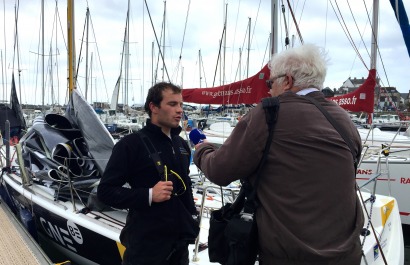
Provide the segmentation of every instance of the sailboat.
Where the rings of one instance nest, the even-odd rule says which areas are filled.
[[[128,5],[126,19],[126,23],[122,51],[120,67],[120,73],[115,85],[112,95],[110,106],[110,110],[106,113],[104,117],[104,121],[107,127],[114,126],[113,133],[118,134],[129,133],[134,132],[142,128],[142,123],[138,121],[137,117],[132,118],[128,116],[128,113],[130,109],[127,104],[128,98],[129,66],[129,34],[130,6],[130,1],[128,1]],[[118,112],[118,103],[120,95],[121,88],[124,96],[124,104],[123,108],[127,115],[126,115],[122,112]],[[123,77],[123,68],[124,70],[124,79],[123,86],[121,86]]]
[[[404,126],[408,127],[409,121],[398,121],[400,125],[395,133],[383,132],[378,128],[378,124],[372,123],[372,115],[374,111],[374,90],[376,86],[376,61],[377,39],[377,30],[374,30],[372,45],[372,65],[367,79],[363,85],[355,91],[340,97],[330,98],[346,110],[356,112],[363,112],[367,113],[369,118],[369,128],[358,128],[364,147],[362,155],[362,159],[358,167],[356,179],[360,186],[372,179],[375,175],[380,174],[377,178],[376,183],[373,189],[378,194],[389,196],[394,196],[400,207],[400,216],[403,225],[410,225],[410,206],[408,203],[410,199],[410,192],[408,186],[410,182],[408,175],[410,168],[410,139],[409,134],[405,135],[400,134],[400,129]],[[405,9],[401,0],[391,0],[390,2],[401,27],[407,48],[409,51],[410,39],[410,34],[409,23]],[[374,1],[374,16],[377,16],[378,1]],[[374,24],[377,24],[378,19],[374,17]]]
[[[18,157],[17,161],[12,161],[11,166],[4,167],[0,179],[0,190],[1,198],[19,218],[24,225],[34,238],[45,240],[59,249],[72,260],[79,264],[120,264],[123,249],[119,241],[117,232],[124,224],[120,221],[113,221],[112,216],[103,213],[97,214],[92,211],[99,205],[94,199],[95,193],[93,192],[104,169],[114,143],[113,139],[93,109],[75,88],[76,81],[75,74],[74,13],[74,0],[68,0],[68,65],[69,73],[68,84],[70,95],[70,100],[65,116],[54,114],[49,114],[44,117],[37,117],[32,126],[15,147]],[[116,216],[124,216],[118,220],[124,220],[126,213],[118,212]]]
[[[408,176],[410,169],[410,139],[409,135],[402,135],[398,129],[395,133],[381,131],[370,123],[371,128],[357,128],[364,146],[363,153],[363,158],[357,172],[357,180],[360,185],[368,181],[378,172],[382,172],[377,181],[376,190],[378,194],[395,197],[399,204],[401,220],[403,224],[410,225],[410,193],[409,188],[410,180]],[[259,78],[268,78],[269,72],[263,68],[249,79],[222,86],[210,88],[202,88],[184,89],[183,93],[184,97],[184,101],[202,104],[227,104],[227,102],[244,103],[259,103],[262,97],[267,97],[266,91],[262,83],[250,83]],[[370,118],[374,111],[374,102],[376,82],[376,68],[374,64],[368,72],[368,75],[364,83],[354,91],[339,97],[327,98],[335,102],[348,111],[357,112],[366,112]],[[228,138],[232,129],[228,124],[222,124],[220,130],[203,130],[210,142],[220,145]],[[394,4],[397,1],[391,0],[393,8],[400,7],[395,14],[401,21],[400,23],[407,31],[409,23],[402,3]],[[244,93],[248,90],[253,92],[240,94],[234,92],[242,90]],[[408,124],[408,121],[401,121],[402,124]],[[410,33],[402,33],[407,37]]]
[[[369,240],[374,241],[368,244],[370,245],[362,244],[364,256],[362,260],[362,264],[369,264],[373,262],[376,264],[403,264],[404,260],[403,253],[403,239],[400,215],[399,210],[400,204],[391,194],[375,192],[379,176],[384,174],[380,166],[380,155],[379,160],[371,162],[365,158],[360,162],[357,179],[359,186],[358,195],[362,200],[362,206],[366,219],[367,226],[379,227],[382,230],[374,233],[383,237],[385,231],[389,230],[384,222],[384,217],[380,216],[368,215],[369,211],[377,214],[379,210],[384,211],[383,209],[391,209],[395,212],[389,216],[391,223],[388,224],[395,228],[389,231],[393,232],[386,241],[390,242],[391,247],[387,247],[382,244],[376,243],[384,240],[377,237]],[[233,91],[240,89],[249,88],[253,90],[255,98],[245,103],[258,103],[262,99],[257,95],[258,89],[265,88],[264,84],[254,87],[250,86],[248,82],[256,77],[267,80],[269,77],[269,71],[264,74],[263,69],[249,80],[243,82],[235,83],[213,88],[205,88],[185,89],[183,93],[185,101],[197,103],[218,104],[222,104],[225,102],[232,102],[232,97],[237,96]],[[376,83],[376,71],[374,67],[369,73],[368,78],[364,85],[355,92],[336,99],[330,99],[341,105],[347,106],[357,111],[359,109],[364,111],[373,112],[374,90]],[[377,200],[382,206],[377,210],[368,203],[373,199]],[[378,167],[367,171],[363,169],[372,163]],[[378,251],[393,251],[380,258]],[[244,97],[236,103],[242,103],[249,99],[249,97]],[[363,234],[361,238],[364,242],[369,239]],[[361,174],[368,174],[365,179],[361,179]],[[409,201],[400,200],[403,205]],[[274,10],[278,7],[276,3],[272,9]],[[273,29],[278,28],[274,24]],[[377,252],[372,252],[372,246],[375,251]],[[209,184],[206,188],[213,185]],[[378,187],[377,191],[381,191]],[[388,204],[383,204],[388,201]]]

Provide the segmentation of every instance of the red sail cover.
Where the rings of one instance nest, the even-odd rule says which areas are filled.
[[[359,88],[352,92],[342,96],[332,97],[327,99],[332,100],[340,106],[345,109],[354,112],[362,112],[373,113],[374,107],[374,91],[376,84],[376,70],[372,68],[369,72],[368,78],[366,80]]]
[[[221,86],[210,88],[191,88],[182,90],[183,100],[184,102],[188,102],[202,104],[248,104],[259,103],[262,98],[269,97],[268,90],[266,86],[266,80],[269,79],[270,71],[266,64],[257,74],[249,78],[239,81]]]

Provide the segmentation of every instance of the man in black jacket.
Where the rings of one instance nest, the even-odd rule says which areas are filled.
[[[114,148],[98,188],[98,198],[108,205],[116,208],[129,209],[126,224],[120,235],[121,242],[126,248],[123,259],[123,264],[180,265],[189,263],[188,244],[193,244],[199,231],[198,223],[194,219],[196,212],[189,175],[190,149],[185,141],[179,135],[181,128],[179,124],[183,114],[181,89],[173,84],[163,82],[155,85],[149,90],[145,104],[145,109],[149,115],[146,126],[138,132],[129,135],[120,140]],[[130,188],[123,186],[128,183]]]

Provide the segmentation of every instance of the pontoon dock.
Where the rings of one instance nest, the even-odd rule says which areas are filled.
[[[5,202],[0,199],[0,265],[10,265],[37,264],[41,265],[46,264],[53,264],[33,238],[29,235],[6,205]]]

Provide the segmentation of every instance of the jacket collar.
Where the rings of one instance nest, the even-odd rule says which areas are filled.
[[[146,122],[146,129],[156,134],[160,135],[164,135],[164,134],[161,129],[162,128],[156,125],[151,122],[151,119],[148,118]],[[182,128],[183,127],[179,126],[176,128],[171,128],[171,136],[176,136],[180,134],[182,130]]]

